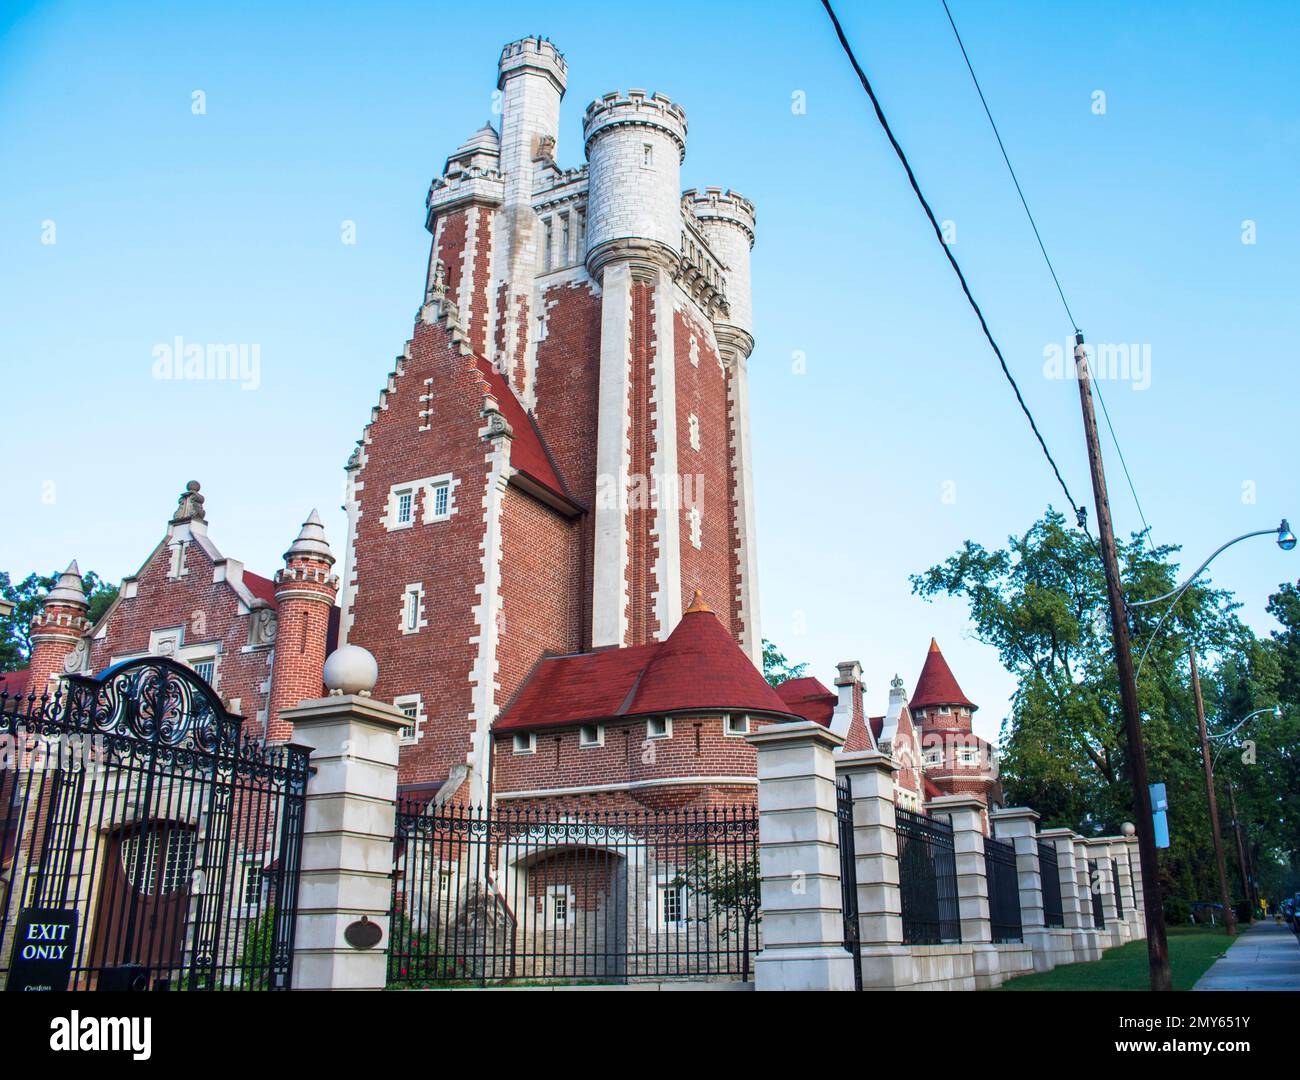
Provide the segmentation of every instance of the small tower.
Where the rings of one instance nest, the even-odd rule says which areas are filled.
[[[30,661],[29,691],[38,695],[55,692],[49,681],[80,670],[83,638],[91,625],[87,616],[89,606],[77,562],[73,560],[59,578],[55,585],[44,598],[42,612],[33,618],[30,635],[32,646]]]
[[[975,794],[988,803],[1000,799],[991,746],[972,731],[973,712],[978,708],[961,689],[933,637],[910,704],[912,716],[918,727],[925,777],[946,794]]]
[[[681,248],[682,223],[680,173],[686,145],[687,121],[683,108],[661,94],[631,89],[626,95],[610,92],[587,107],[583,122],[585,152],[588,159],[587,268],[592,277],[601,281],[604,267],[613,259],[636,257],[667,267],[675,267]]]
[[[728,353],[733,350],[748,358],[754,347],[750,266],[750,255],[755,239],[756,214],[753,204],[740,193],[719,188],[707,188],[702,191],[688,190],[682,194],[683,207],[695,219],[711,250],[723,262],[726,272],[725,295],[727,313],[714,319],[715,330],[724,361],[729,360]]]
[[[314,509],[303,524],[297,539],[285,554],[285,567],[276,574],[277,627],[266,738],[268,742],[284,742],[292,736],[292,726],[280,720],[280,713],[304,700],[322,696],[324,667],[331,610],[338,592],[339,580],[331,571],[335,560],[325,536],[322,521]]]

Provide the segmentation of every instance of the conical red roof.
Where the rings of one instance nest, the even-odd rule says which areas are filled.
[[[979,708],[964,695],[936,642],[933,638],[914,692],[908,703],[909,708],[914,709],[938,705],[958,705],[974,709]]]
[[[678,625],[658,649],[643,673],[630,710],[636,713],[653,713],[708,708],[788,714],[792,712],[767,682],[714,613],[700,602],[696,601],[684,614]]]

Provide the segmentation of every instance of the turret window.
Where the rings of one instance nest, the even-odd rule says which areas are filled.
[[[698,416],[692,413],[688,418],[689,443],[692,448],[697,451],[700,449],[700,424]]]
[[[648,143],[643,145],[642,167],[652,168],[654,164],[654,149],[653,144]]]
[[[408,745],[418,742],[422,736],[422,729],[425,717],[423,711],[421,694],[408,694],[394,698],[394,705],[401,711],[408,721],[400,736],[400,743]]]
[[[647,720],[647,739],[655,740],[671,738],[672,732],[672,723],[671,718],[660,717]]]
[[[724,725],[724,730],[727,735],[738,736],[746,735],[749,731],[749,717],[745,714],[732,714],[727,716]]]
[[[535,733],[529,733],[521,733],[513,735],[512,746],[513,753],[517,755],[530,755],[536,752],[536,738]]]
[[[604,745],[604,726],[597,724],[590,724],[579,727],[579,747],[584,748],[592,748]]]

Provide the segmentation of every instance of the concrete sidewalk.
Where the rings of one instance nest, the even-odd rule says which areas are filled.
[[[1266,923],[1254,923],[1240,935],[1223,957],[1216,961],[1193,987],[1193,991],[1226,990],[1300,990],[1300,939],[1285,923],[1279,926],[1270,920]]]

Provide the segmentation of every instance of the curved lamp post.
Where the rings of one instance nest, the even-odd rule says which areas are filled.
[[[1282,519],[1278,527],[1274,529],[1252,531],[1228,541],[1215,550],[1185,581],[1169,592],[1148,600],[1126,602],[1130,609],[1149,606],[1168,600],[1173,601],[1162,616],[1150,637],[1139,661],[1135,677],[1135,683],[1140,677],[1142,667],[1151,647],[1165,622],[1176,606],[1182,595],[1219,554],[1241,541],[1258,536],[1273,536],[1280,550],[1291,551],[1297,546],[1297,538],[1286,519]]]

